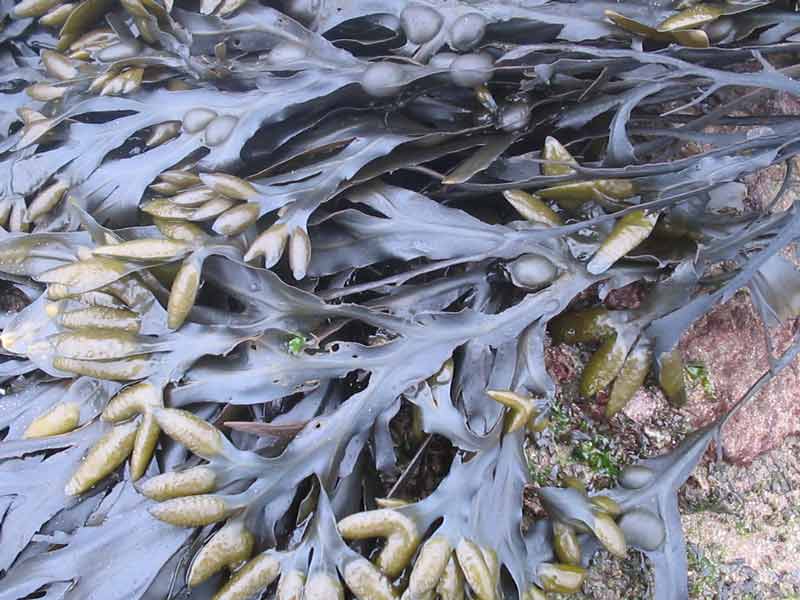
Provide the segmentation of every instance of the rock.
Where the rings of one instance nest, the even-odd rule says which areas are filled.
[[[28,305],[30,301],[26,295],[18,288],[6,282],[0,283],[0,313],[8,313],[12,314],[20,311]]]
[[[768,368],[767,349],[762,325],[747,295],[739,292],[729,303],[716,308],[694,325],[684,337],[680,346],[686,361],[698,361],[704,365],[715,391],[715,398],[708,398],[705,390],[699,384],[691,390],[688,403],[683,409],[691,418],[694,426],[699,427],[709,423],[728,410]],[[787,436],[800,432],[800,362],[795,360],[755,398],[726,425],[722,440],[725,458],[735,463],[748,463],[761,454],[779,445]],[[788,348],[798,321],[793,321],[769,332],[776,354]]]
[[[766,167],[742,178],[747,186],[748,194],[745,203],[745,209],[752,211],[761,210],[769,206],[781,187],[786,170],[785,164],[779,164]],[[786,208],[787,204],[787,197],[791,198],[796,197],[797,193],[790,190],[783,197],[784,202],[778,204],[778,208]]]
[[[784,92],[775,92],[770,95],[766,103],[767,105],[767,110],[771,111],[771,114],[793,115],[795,116],[800,115],[800,101],[794,95]]]
[[[660,410],[666,407],[667,403],[662,391],[658,388],[643,387],[639,389],[623,410],[624,414],[634,422],[640,424],[648,423],[655,415]]]
[[[695,471],[683,493],[686,508],[681,512],[689,552],[690,586],[698,598],[725,597],[730,599],[757,598],[795,598],[800,590],[800,575],[797,558],[800,548],[800,525],[796,508],[800,500],[800,438],[788,438],[779,447],[744,466],[715,462],[709,457]],[[719,572],[711,578],[703,571],[718,564]],[[699,548],[707,560],[699,561],[691,548]]]
[[[545,364],[547,372],[553,379],[556,384],[562,384],[578,377],[579,370],[578,365],[577,352],[576,348],[567,344],[560,344],[553,346],[545,347]]]
[[[645,289],[641,282],[637,281],[622,287],[610,291],[604,300],[605,307],[611,310],[636,309],[640,306],[645,296]]]

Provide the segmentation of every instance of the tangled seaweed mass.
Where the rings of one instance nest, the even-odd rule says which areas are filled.
[[[588,491],[579,485],[535,488],[545,513],[523,519],[523,488],[530,483],[523,444],[546,428],[556,388],[544,365],[548,343],[589,344],[595,351],[581,375],[580,393],[613,417],[652,373],[674,405],[685,401],[684,369],[676,342],[696,319],[744,288],[768,328],[800,314],[800,279],[791,254],[800,232],[800,209],[786,200],[800,141],[799,118],[747,112],[755,98],[773,93],[799,96],[800,15],[793,2],[662,0],[443,0],[200,0],[0,0],[0,271],[5,289],[25,306],[3,314],[0,413],[0,600],[293,599],[535,600],[580,589],[591,557],[601,548],[622,557],[633,547],[648,557],[656,600],[688,598],[685,549],[675,494],[728,417],[692,434],[668,454],[625,466],[615,487]],[[432,438],[448,449],[446,475],[403,496],[403,480]],[[768,206],[745,205],[744,175],[785,163],[785,183]],[[604,309],[603,297],[629,284],[645,290],[641,306]],[[774,374],[799,352],[795,343],[764,376]]]

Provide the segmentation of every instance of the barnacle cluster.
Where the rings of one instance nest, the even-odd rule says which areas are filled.
[[[728,417],[696,432],[670,453],[628,465],[608,489],[537,487],[546,516],[523,520],[522,490],[530,484],[522,446],[546,429],[557,388],[544,366],[548,343],[583,344],[592,354],[581,375],[580,394],[614,418],[651,374],[676,406],[686,400],[679,336],[710,308],[746,288],[767,327],[800,315],[800,276],[787,253],[800,235],[800,209],[787,201],[798,147],[798,120],[774,115],[741,116],[752,99],[771,92],[800,96],[800,70],[785,60],[799,50],[800,15],[791,2],[762,0],[587,1],[259,0],[0,0],[0,279],[29,301],[19,312],[3,314],[0,419],[0,600],[46,597],[80,600],[193,599],[536,600],[581,589],[591,557],[601,549],[623,558],[632,547],[650,558],[657,600],[687,599],[686,560],[675,493]],[[785,182],[771,204],[745,210],[743,176],[785,162]],[[434,437],[447,447],[448,473],[415,490],[403,484]],[[601,300],[629,284],[644,289],[641,305],[611,310]],[[797,342],[771,365],[774,374],[800,352]]]

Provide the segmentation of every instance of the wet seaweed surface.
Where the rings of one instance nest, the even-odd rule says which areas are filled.
[[[800,352],[794,341],[728,413],[663,454],[625,465],[582,435],[572,435],[573,454],[603,475],[600,481],[533,479],[530,439],[568,434],[547,354],[551,344],[573,344],[590,353],[576,391],[608,419],[623,409],[649,377],[675,406],[686,402],[687,380],[702,381],[700,366],[684,365],[677,345],[683,333],[713,307],[746,289],[766,329],[800,315],[800,281],[793,247],[800,233],[800,208],[785,202],[800,145],[800,119],[742,110],[764,94],[800,95],[798,7],[786,1],[363,0],[177,0],[0,0],[0,255],[2,347],[0,413],[0,600],[322,599],[538,599],[579,590],[599,548],[624,558],[632,548],[647,557],[656,600],[686,600],[688,562],[676,494],[727,420]],[[769,166],[786,164],[784,185],[766,206],[746,206],[743,178]]]

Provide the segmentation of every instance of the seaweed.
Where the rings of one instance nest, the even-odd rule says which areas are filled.
[[[621,411],[652,371],[672,404],[686,402],[686,369],[677,345],[683,333],[716,305],[745,290],[768,329],[800,316],[800,277],[791,255],[800,233],[797,207],[785,201],[799,148],[797,120],[774,114],[741,116],[749,101],[768,93],[799,95],[798,70],[784,59],[796,52],[800,19],[789,1],[472,2],[295,0],[272,7],[256,0],[0,1],[0,280],[26,301],[2,316],[0,424],[0,600],[210,598],[224,600],[356,597],[362,600],[539,598],[580,588],[593,555],[602,548],[619,557],[635,548],[650,559],[657,600],[688,598],[686,554],[676,494],[728,419],[800,351],[796,341],[731,411],[665,454],[622,467],[590,443],[576,443],[572,453],[608,475],[608,489],[534,486],[545,512],[527,515],[522,494],[531,481],[522,447],[546,428],[560,429],[558,388],[544,362],[548,343],[582,344],[593,352],[578,386],[589,403],[604,395],[606,417]],[[787,164],[785,183],[769,205],[745,208],[743,179],[765,167]],[[602,302],[612,291],[634,283],[644,290],[641,304],[609,310]],[[439,469],[422,466],[435,447]]]

